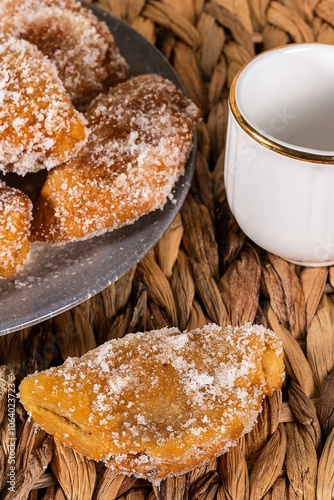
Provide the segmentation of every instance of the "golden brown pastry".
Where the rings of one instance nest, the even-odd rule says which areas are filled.
[[[38,424],[61,441],[90,458],[103,461],[110,467],[121,473],[156,480],[186,472],[225,452],[243,434],[250,431],[259,413],[264,395],[270,395],[282,385],[284,365],[282,347],[274,333],[261,326],[247,324],[239,328],[208,325],[204,328],[182,333],[175,328],[128,335],[121,339],[114,339],[89,352],[80,358],[68,358],[62,366],[31,375],[24,379],[20,387],[20,396],[24,406]]]
[[[7,187],[5,183],[0,180],[0,278],[13,276],[23,265],[29,256],[30,244],[28,239],[30,232],[30,224],[32,217],[32,204],[29,198],[17,189]]]
[[[55,63],[61,80],[73,103],[78,109],[83,110],[91,100],[110,86],[126,79],[129,73],[128,66],[115,44],[113,36],[105,23],[98,20],[93,13],[74,0],[0,0],[0,30],[10,33],[18,38],[22,38],[34,44]]]
[[[144,214],[163,207],[171,193],[172,187],[183,171],[192,143],[192,137],[196,121],[199,119],[199,111],[171,82],[156,75],[142,75],[131,79],[112,88],[107,95],[101,95],[95,99],[85,115],[91,132],[87,142],[76,158],[50,172],[41,193],[34,215],[32,236],[35,240],[59,243],[87,238],[131,223]]]
[[[73,157],[85,143],[87,134],[84,117],[74,108],[67,95],[54,67],[46,57],[33,45],[23,40],[19,40],[12,36],[0,33],[0,56],[1,60],[0,79],[0,171],[13,171],[21,175],[45,168],[49,169]]]

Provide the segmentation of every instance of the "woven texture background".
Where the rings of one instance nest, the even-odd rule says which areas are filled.
[[[334,377],[334,268],[304,268],[293,265],[256,247],[240,231],[227,207],[223,182],[223,168],[229,85],[240,66],[265,49],[293,42],[318,42],[334,44],[334,0],[161,0],[100,0],[97,4],[130,24],[160,49],[175,68],[189,95],[203,111],[203,121],[198,128],[198,156],[193,185],[180,214],[153,250],[133,269],[106,290],[76,308],[37,326],[0,338],[1,384],[0,471],[2,475],[1,499],[17,499],[140,500],[145,499],[192,500],[261,500],[307,499],[331,500],[334,496]],[[78,356],[108,339],[168,325],[189,329],[211,323],[241,325],[247,321],[263,323],[277,332],[284,344],[287,378],[283,391],[265,400],[263,410],[253,431],[239,441],[238,445],[225,455],[214,460],[206,466],[180,477],[168,479],[157,489],[147,482],[117,475],[55,442],[41,430],[36,431],[21,407],[17,404],[16,493],[8,492],[8,416],[6,410],[8,381],[19,381],[26,373],[60,363],[68,356]]]

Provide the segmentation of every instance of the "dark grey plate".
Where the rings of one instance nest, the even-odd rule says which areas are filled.
[[[186,167],[185,173],[174,188],[175,203],[168,202],[163,210],[156,211],[143,217],[133,224],[121,229],[87,241],[70,243],[63,246],[32,244],[31,257],[24,270],[12,278],[0,280],[0,336],[40,322],[60,313],[84,301],[105,288],[124,274],[146,254],[161,237],[176,216],[188,191],[194,170],[195,146]],[[90,6],[96,15],[107,23],[113,33],[118,47],[130,66],[132,75],[147,73],[157,73],[173,81],[178,87],[182,87],[174,71],[158,50],[127,25],[94,6]]]

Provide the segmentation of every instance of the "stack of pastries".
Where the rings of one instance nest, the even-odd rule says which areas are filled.
[[[0,277],[7,277],[16,273],[24,264],[29,255],[29,243],[38,241],[61,244],[69,241],[86,239],[133,222],[144,214],[164,206],[176,181],[182,173],[191,148],[194,128],[200,117],[198,108],[169,81],[157,75],[145,75],[130,77],[128,65],[120,54],[110,30],[88,9],[75,0],[0,0],[0,55],[1,59],[0,82],[0,152],[1,190],[12,191],[10,196],[0,194],[0,248],[1,260]],[[48,172],[45,183],[34,206],[26,194],[20,193],[7,185],[8,174],[26,176],[42,170]],[[19,196],[21,208],[13,214],[8,200]]]

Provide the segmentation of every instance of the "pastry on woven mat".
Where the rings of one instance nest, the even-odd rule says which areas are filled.
[[[7,187],[5,183],[0,180],[0,278],[7,277],[14,275],[23,265],[29,256],[30,244],[28,239],[30,231],[30,224],[32,216],[32,204],[29,198],[17,189]]]
[[[0,33],[0,57],[1,61],[0,74],[0,171],[13,171],[22,175],[45,168],[49,169],[69,159],[78,152],[85,142],[87,134],[84,117],[74,108],[67,95],[54,67],[46,57],[33,45],[28,42]]]
[[[74,105],[80,110],[84,109],[93,98],[110,86],[124,80],[128,77],[128,66],[115,45],[113,36],[105,23],[100,21],[90,10],[85,8],[78,2],[74,0],[0,0],[0,30],[8,32],[17,37],[25,39],[34,44],[55,63],[61,79]]]
[[[148,74],[135,77],[114,87],[106,94],[102,94],[95,99],[85,115],[91,132],[87,142],[76,158],[54,169],[49,173],[40,195],[34,215],[32,234],[33,240],[60,243],[87,238],[131,223],[144,214],[163,207],[171,193],[174,184],[183,172],[192,144],[193,131],[200,114],[196,106],[188,99],[169,81],[157,75]]]
[[[121,339],[113,339],[79,358],[68,358],[62,366],[31,375],[23,380],[20,387],[21,401],[36,423],[64,443],[92,459],[99,460],[120,473],[156,480],[183,473],[200,465],[228,450],[242,434],[250,431],[259,413],[264,395],[270,395],[282,385],[284,367],[282,347],[275,334],[261,326],[246,325],[237,328],[208,325],[200,329],[182,333],[173,328],[128,335]]]

